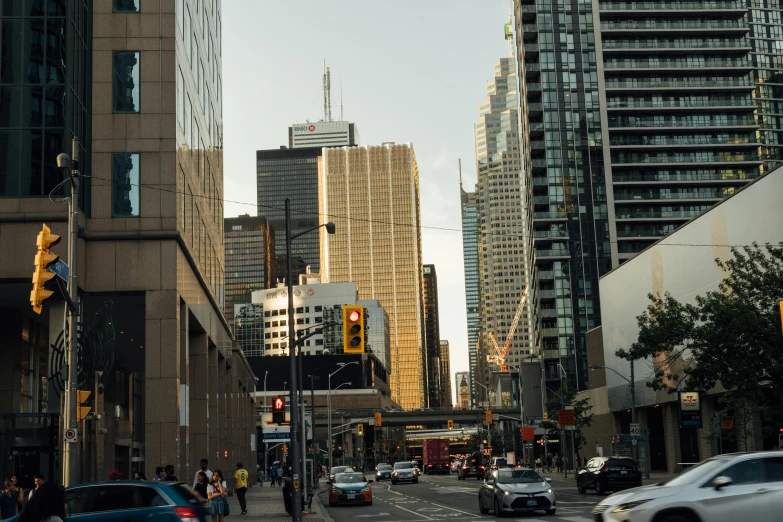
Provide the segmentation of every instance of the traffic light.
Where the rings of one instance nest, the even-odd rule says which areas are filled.
[[[277,396],[273,401],[273,423],[280,425],[285,423],[285,398],[281,396]]]
[[[779,307],[781,322],[782,328],[783,330],[783,301],[782,299],[779,303]]]
[[[453,430],[453,426],[454,426],[453,420],[447,420],[448,430]]]
[[[543,415],[543,417],[544,421],[548,421],[549,419],[548,412],[544,412]]]
[[[489,425],[493,423],[492,412],[491,410],[486,410],[485,413],[485,423]]]
[[[33,287],[30,296],[30,301],[34,312],[40,314],[42,310],[42,306],[43,302],[53,295],[54,291],[45,288],[46,283],[57,276],[52,272],[47,271],[48,267],[59,259],[57,255],[50,253],[49,249],[59,243],[60,236],[52,234],[50,228],[44,224],[37,237],[37,251],[34,264],[35,268],[32,277],[32,281]]]
[[[284,443],[283,442],[282,449],[283,454],[286,458],[288,455],[288,448],[286,444]]]
[[[80,422],[85,419],[87,415],[92,411],[92,407],[86,404],[89,399],[91,395],[90,391],[77,390],[77,421]]]
[[[363,428],[364,428],[363,424],[357,424],[357,436],[362,437],[364,436],[364,432]]]
[[[373,415],[375,415],[375,426],[377,427],[381,427],[382,425],[382,416],[381,412],[377,412]]]
[[[364,311],[364,307],[360,306],[351,306],[347,305],[343,307],[343,342],[344,353],[365,353]]]

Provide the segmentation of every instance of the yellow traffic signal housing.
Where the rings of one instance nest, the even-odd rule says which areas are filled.
[[[365,353],[365,348],[364,310],[364,307],[360,306],[345,305],[343,308],[343,345],[344,353]]]
[[[492,412],[491,410],[486,410],[485,413],[485,423],[488,424],[488,425],[493,423]]]
[[[363,428],[364,428],[363,424],[357,424],[357,436],[362,437],[364,436],[364,433]]]
[[[382,425],[382,416],[381,412],[377,412],[373,415],[375,415],[375,426],[377,427],[381,427]]]
[[[77,390],[77,421],[80,422],[85,419],[87,415],[91,412],[92,408],[91,406],[85,404],[89,399],[91,395],[90,391]]]
[[[543,417],[544,421],[548,421],[549,419],[548,412],[544,412],[543,415]]]
[[[48,267],[59,259],[58,255],[50,253],[49,249],[59,243],[60,236],[52,234],[50,228],[44,224],[37,237],[37,251],[34,263],[35,267],[32,277],[32,281],[33,287],[30,296],[30,301],[34,312],[40,314],[42,310],[42,304],[55,293],[53,291],[45,288],[45,285],[56,276],[53,272],[46,271]]]
[[[453,420],[447,420],[448,430],[453,430]]]

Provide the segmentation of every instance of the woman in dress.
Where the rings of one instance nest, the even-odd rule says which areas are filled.
[[[17,516],[18,495],[15,491],[13,482],[9,481],[5,481],[3,490],[0,494],[0,519],[8,519]]]
[[[209,484],[208,478],[205,472],[201,471],[197,474],[197,482],[195,485],[194,489],[199,495],[205,499],[209,498],[208,497],[207,489]]]
[[[12,483],[12,489],[14,494],[17,495],[18,509],[21,511],[25,497],[25,493],[24,489],[19,486],[17,478],[15,475],[10,478],[10,480]]]
[[[210,514],[211,512],[213,522],[224,522],[225,507],[226,501],[226,491],[223,485],[224,479],[221,470],[216,469],[213,473],[207,492],[210,503]]]

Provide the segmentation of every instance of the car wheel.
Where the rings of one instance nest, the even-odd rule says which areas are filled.
[[[479,495],[478,500],[479,506],[479,510],[481,514],[487,514],[489,511],[489,509],[485,507],[484,506],[481,497],[481,495]]]
[[[595,490],[597,495],[603,495],[605,494],[605,490],[603,485],[600,480],[595,482]]]
[[[500,517],[502,516],[500,509],[499,503],[496,497],[494,501],[494,506],[495,516],[499,518]]]
[[[546,515],[555,515],[556,511],[556,509],[550,509],[545,511]]]
[[[691,518],[685,515],[681,514],[672,514],[659,519],[657,522],[692,522]]]
[[[579,494],[585,494],[586,492],[586,490],[583,485],[581,481],[578,480],[577,482],[577,486]]]

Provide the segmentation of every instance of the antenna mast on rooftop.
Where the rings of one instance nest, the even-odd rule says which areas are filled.
[[[324,59],[323,87],[324,105],[324,121],[328,122],[332,122],[331,107],[331,93],[330,68],[327,67]]]

